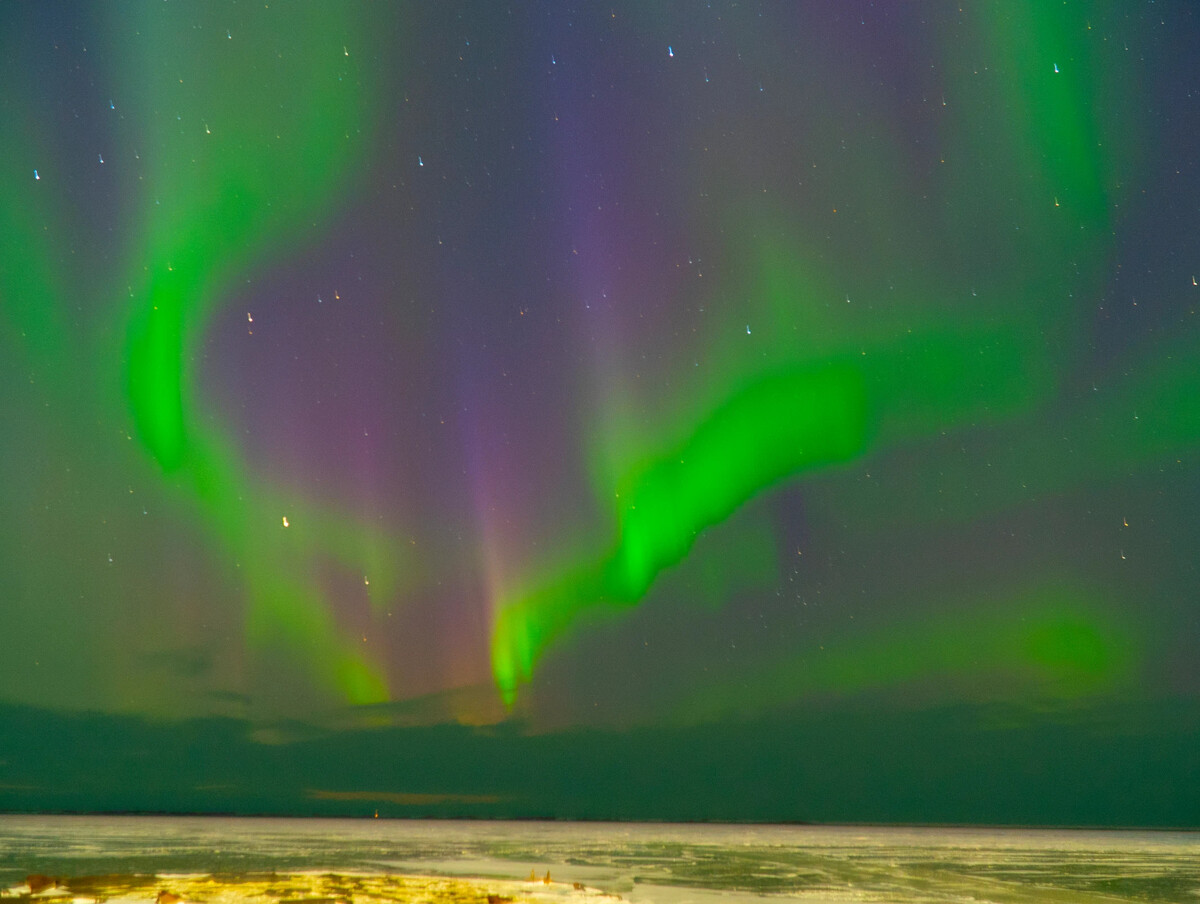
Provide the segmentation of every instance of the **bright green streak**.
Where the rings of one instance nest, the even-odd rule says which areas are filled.
[[[720,406],[675,453],[651,461],[644,470],[628,475],[616,494],[620,544],[611,568],[624,600],[639,597],[661,570],[680,561],[691,547],[699,530],[724,520],[747,499],[787,477],[819,465],[847,460],[863,448],[866,416],[863,380],[859,371],[843,365],[819,369],[767,376]]]
[[[113,274],[73,276],[54,248],[71,246],[77,215],[63,161],[69,158],[17,90],[7,103],[5,125],[19,140],[0,142],[1,183],[10,202],[0,206],[0,344],[14,373],[43,396],[56,418],[46,440],[84,453],[98,485],[152,483],[136,492],[199,521],[197,558],[208,561],[235,590],[213,605],[244,602],[246,639],[255,647],[277,650],[301,665],[315,686],[354,702],[385,700],[389,692],[381,670],[336,623],[320,568],[370,578],[365,590],[374,606],[395,596],[398,573],[408,567],[403,547],[377,529],[319,510],[258,484],[206,410],[195,384],[194,360],[209,317],[266,256],[317,241],[358,167],[372,122],[362,63],[380,58],[357,8],[316,3],[184,5],[147,2],[126,4],[94,37],[103,58],[114,63],[100,103],[112,98],[113,151],[135,224],[121,227],[124,253]],[[38,606],[50,625],[70,580],[47,574],[39,591],[25,594],[27,624]],[[14,86],[23,82],[16,49],[0,62],[0,70]],[[156,700],[156,693],[117,685],[106,691],[123,700]],[[68,542],[42,527],[46,545]],[[97,573],[83,569],[79,581],[96,584]]]
[[[136,313],[128,331],[128,363],[127,386],[130,405],[140,438],[166,472],[176,471],[182,465],[186,444],[182,381],[183,323],[184,291],[177,278],[169,278],[149,290],[149,306]],[[161,283],[168,283],[171,288],[162,287]]]
[[[731,278],[715,295],[728,315],[682,360],[705,359],[707,377],[672,372],[672,383],[686,387],[678,399],[636,398],[630,386],[620,398],[604,398],[593,458],[598,494],[603,501],[615,484],[616,539],[602,557],[584,555],[501,600],[492,637],[493,674],[509,705],[546,648],[597,604],[628,606],[641,600],[659,573],[686,558],[699,531],[726,518],[737,506],[788,477],[866,452],[865,411],[871,411],[871,442],[877,448],[1025,415],[1053,396],[1072,328],[1070,307],[1058,302],[1068,261],[1090,271],[1107,241],[1107,181],[1110,152],[1084,17],[1047,4],[1001,2],[974,7],[963,30],[945,35],[945,152],[920,162],[934,173],[921,194],[906,194],[905,145],[891,149],[857,126],[859,88],[848,84],[829,97],[828,123],[815,112],[807,152],[836,178],[814,176],[809,217],[769,208],[731,210]],[[1052,658],[1068,656],[1069,641],[1088,632],[1051,626],[1037,648]],[[1028,662],[1038,654],[1011,637],[986,655]],[[659,438],[680,420],[690,418],[690,438],[666,454]],[[839,229],[847,253],[840,268],[828,252],[828,229]],[[839,368],[811,370],[815,362],[855,360],[855,379]],[[821,213],[834,207],[858,218],[843,228]],[[844,137],[841,148],[822,145],[821,135]],[[719,403],[728,386],[749,387]],[[740,328],[747,321],[758,325],[752,338]],[[921,203],[928,191],[938,202]]]
[[[493,636],[492,651],[494,675],[506,704],[512,705],[519,684],[530,679],[535,663],[545,648],[586,611],[598,605],[629,605],[641,598],[661,571],[682,561],[702,530],[726,519],[748,499],[792,475],[846,460],[862,451],[867,431],[867,410],[862,373],[848,365],[832,364],[771,375],[751,384],[722,404],[678,447],[652,459],[626,476],[615,493],[617,537],[613,550],[603,559],[571,569],[522,597],[507,602],[501,610]]]
[[[146,175],[142,234],[131,255],[129,283],[135,300],[126,330],[125,389],[136,435],[161,468],[191,498],[232,557],[247,598],[247,633],[255,645],[275,646],[305,660],[315,681],[354,703],[387,699],[386,682],[349,638],[342,638],[311,572],[315,560],[331,557],[353,572],[370,573],[376,594],[391,589],[396,559],[378,555],[383,541],[358,527],[265,494],[249,480],[220,434],[209,427],[193,384],[191,350],[236,273],[323,219],[359,158],[370,107],[357,62],[374,55],[351,9],[316,3],[251,8],[205,6],[177,10],[173,5],[149,4],[137,9],[135,34],[124,97],[127,107],[144,117]]]
[[[277,244],[296,231],[298,217],[313,218],[333,197],[360,149],[357,137],[367,109],[348,50],[345,17],[319,4],[300,4],[275,12],[268,9],[245,10],[232,17],[224,7],[199,8],[200,27],[168,8],[144,7],[141,24],[142,67],[130,66],[129,94],[140,97],[136,109],[147,114],[145,155],[149,165],[144,238],[133,260],[134,291],[138,299],[128,329],[128,397],[139,436],[167,472],[180,467],[189,449],[193,405],[185,382],[184,347],[200,328],[225,279],[264,250],[264,240]]]

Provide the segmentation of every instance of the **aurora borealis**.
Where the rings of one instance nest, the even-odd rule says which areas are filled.
[[[472,815],[1183,824],[1195,797],[1169,790],[1200,768],[1199,574],[1200,266],[1200,17],[1188,3],[984,3],[412,4],[247,3],[9,4],[0,9],[0,365],[3,377],[0,717],[14,746],[0,748],[0,808],[229,809],[364,813],[390,802],[398,814]],[[208,750],[205,731],[225,739],[228,761],[185,752],[152,792],[132,781],[137,749]],[[37,735],[103,738],[104,762],[42,757],[24,743]],[[267,773],[295,792],[264,802],[257,787]],[[48,789],[69,774],[78,777],[72,804]],[[612,797],[623,772],[643,796]],[[889,773],[947,791],[921,796]]]

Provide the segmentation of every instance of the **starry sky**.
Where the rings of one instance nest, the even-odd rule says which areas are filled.
[[[0,808],[568,817],[1175,825],[1200,824],[1200,573],[1200,317],[1200,15],[1188,2],[672,3],[146,3],[0,6],[0,462]]]

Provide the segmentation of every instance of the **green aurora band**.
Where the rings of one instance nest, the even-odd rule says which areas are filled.
[[[240,14],[235,41],[224,9],[208,8],[200,42],[183,39],[191,24],[183,17],[148,7],[142,27],[146,48],[178,47],[169,60],[157,53],[146,58],[145,72],[130,66],[128,92],[146,91],[136,107],[158,114],[146,126],[150,170],[143,238],[134,256],[131,278],[134,303],[128,327],[127,392],[137,434],[167,476],[192,497],[246,575],[248,636],[260,646],[278,645],[308,659],[312,675],[353,703],[379,702],[389,697],[385,678],[336,627],[321,594],[303,577],[322,552],[373,578],[376,599],[391,593],[400,555],[394,543],[322,513],[301,513],[249,485],[220,434],[206,429],[186,360],[232,277],[270,246],[292,240],[304,218],[320,218],[342,190],[361,151],[371,109],[358,59],[368,55],[370,44],[351,14],[315,3],[284,10],[254,9]],[[208,110],[203,120],[180,126],[169,110]],[[277,45],[272,72],[263,77],[260,47]],[[211,65],[213,50],[223,54],[222,66]]]
[[[697,688],[678,708],[676,715],[683,722],[702,722],[735,715],[743,718],[800,700],[875,693],[901,688],[911,695],[916,688],[930,699],[993,699],[1004,692],[1053,703],[1126,687],[1131,674],[1134,626],[1109,614],[1100,593],[1075,581],[1048,580],[1018,591],[978,600],[954,600],[955,606],[922,619],[857,636],[831,639],[817,654],[797,655],[751,673],[736,694],[730,688],[713,685]]]
[[[191,507],[217,542],[224,568],[246,590],[246,635],[257,647],[278,650],[303,666],[314,683],[354,703],[378,702],[389,697],[384,674],[335,623],[314,570],[327,560],[371,579],[367,593],[375,604],[394,595],[407,555],[392,537],[259,485],[249,477],[222,431],[212,426],[194,386],[193,360],[209,318],[240,273],[275,247],[304,239],[314,221],[327,217],[362,155],[373,107],[360,62],[375,55],[368,33],[349,11],[311,3],[278,9],[138,4],[107,24],[110,47],[119,47],[125,65],[116,68],[123,117],[119,135],[144,163],[144,175],[127,189],[140,211],[140,228],[127,245],[127,264],[119,285],[128,298],[123,354],[114,344],[91,348],[92,337],[72,330],[63,316],[71,296],[91,289],[63,284],[50,239],[74,218],[65,202],[21,179],[6,187],[17,203],[2,206],[5,246],[1,285],[8,345],[61,410],[78,409],[66,422],[91,424],[90,411],[128,410],[137,439],[156,464],[167,495],[164,505]],[[38,143],[33,114],[18,110],[31,141],[6,147],[6,173],[29,173],[39,164],[47,184],[56,181],[53,147]],[[134,474],[145,469],[105,437],[73,440],[93,446],[96,471]],[[18,211],[48,209],[45,228]],[[95,378],[73,380],[81,367],[95,369]],[[264,67],[263,47],[275,50]]]
[[[1136,125],[1124,120],[1137,86],[1109,81],[1084,8],[1001,1],[980,5],[965,31],[938,37],[944,107],[935,106],[941,143],[923,160],[888,129],[878,97],[826,83],[826,121],[808,136],[810,155],[834,173],[815,185],[808,210],[760,199],[756,172],[727,177],[725,159],[689,162],[723,209],[725,272],[703,290],[711,317],[660,364],[672,393],[607,384],[581,409],[587,474],[600,522],[575,527],[571,553],[513,565],[519,577],[493,590],[490,656],[499,697],[511,708],[552,647],[563,648],[596,617],[646,604],[672,575],[711,605],[734,567],[752,582],[776,569],[765,529],[731,538],[720,529],[773,489],[801,480],[853,525],[874,528],[899,509],[915,522],[960,521],[1013,504],[1013,492],[993,483],[944,503],[937,490],[951,478],[918,460],[925,445],[967,430],[1003,431],[1008,441],[989,464],[1029,499],[1077,484],[1171,465],[1200,439],[1200,334],[1180,333],[1123,381],[1057,421],[1047,414],[1080,352],[1078,317],[1105,282],[1114,226],[1109,216],[1117,177],[1138,154]],[[44,468],[10,491],[22,506],[24,543],[44,551],[85,547],[86,528],[33,505],[37,495],[62,483],[108,513],[107,484],[118,474],[165,508],[194,516],[196,542],[246,598],[241,626],[251,645],[298,665],[311,684],[352,704],[378,703],[400,695],[376,658],[341,627],[317,572],[324,562],[371,579],[363,591],[374,608],[407,599],[430,579],[408,545],[363,519],[325,510],[256,479],[200,396],[193,362],[213,316],[245,276],[277,250],[302,245],[332,221],[368,160],[372,129],[383,108],[367,61],[383,56],[358,10],[321,4],[229,8],[131,4],[107,28],[124,118],[117,135],[144,160],[142,177],[124,187],[135,220],[118,274],[98,290],[62,264],[76,214],[64,193],[66,158],[16,90],[4,109],[25,141],[0,143],[0,338],[4,379],[30,392],[12,403],[17,422],[40,425],[26,441],[40,459],[85,460],[86,473],[66,479]],[[1082,577],[1032,574],[1023,590],[972,600],[965,615],[919,620],[888,635],[845,635],[836,657],[786,656],[749,680],[766,703],[906,685],[950,675],[967,680],[1017,672],[1047,695],[1068,698],[1112,688],[1135,668],[1142,639]],[[157,598],[153,587],[128,588],[89,565],[73,577],[56,573],[51,554],[25,570],[16,546],[0,552],[4,572],[25,575],[36,603],[12,615],[11,630],[41,638],[70,617],[79,586],[94,584],[112,599]],[[872,495],[856,486],[849,471],[885,451],[912,462],[903,486]],[[730,712],[741,704],[711,688],[678,706],[684,719]],[[86,688],[84,638],[72,635],[53,662]],[[96,700],[134,700],[146,692],[108,674]],[[32,681],[22,650],[0,665],[8,688]],[[105,294],[94,320],[75,317],[75,300]],[[9,84],[20,84],[16,50],[0,63]],[[1075,439],[1078,455],[1055,455],[1059,430]],[[948,592],[931,605],[963,605]],[[722,566],[720,552],[745,560]]]
[[[1096,121],[1106,92],[1123,88],[1099,83],[1084,18],[1065,8],[1029,3],[984,5],[973,41],[945,36],[947,145],[931,184],[940,218],[941,247],[916,248],[907,241],[905,203],[884,201],[907,182],[901,156],[864,139],[852,153],[827,209],[859,212],[857,231],[838,233],[839,240],[881,252],[858,273],[834,273],[818,262],[821,238],[782,214],[738,213],[729,234],[742,237],[744,263],[722,291],[730,297],[750,298],[751,320],[768,325],[765,340],[730,349],[727,337],[741,335],[744,307],[707,339],[708,347],[728,349],[715,378],[689,395],[690,427],[680,427],[679,413],[637,417],[638,400],[609,401],[610,415],[598,436],[596,495],[611,513],[615,538],[606,555],[557,565],[502,595],[492,644],[493,676],[509,707],[541,656],[587,612],[639,603],[662,571],[682,563],[697,536],[779,482],[955,427],[1019,420],[1053,396],[1060,357],[1069,349],[1070,317],[1044,301],[1061,291],[1065,262],[1097,275],[1110,242],[1106,178],[1123,151],[1116,124]],[[1081,605],[1062,617],[1052,599],[1042,614],[1024,607],[934,633],[987,654],[956,659],[956,667],[985,672],[1001,660],[1075,674],[1082,649],[1109,651],[1112,634],[1098,609]],[[907,663],[902,669],[883,667],[872,672],[902,682],[946,667],[924,642],[907,651],[867,645],[863,657]],[[960,293],[968,277],[993,300],[950,320],[936,299]],[[863,306],[829,309],[834,285],[848,285],[887,302],[861,315]],[[841,121],[828,135],[861,134],[856,105],[842,101]],[[877,274],[916,271],[908,285],[887,287]],[[1021,624],[1028,616],[1046,628],[1031,641]],[[1118,655],[1084,656],[1100,672]],[[798,695],[819,676],[785,682]],[[995,70],[980,74],[979,59],[996,60]],[[730,385],[748,387],[722,401],[722,390]],[[1000,232],[1001,224],[1021,223],[1020,232]],[[642,410],[661,408],[661,400],[643,400]]]
[[[566,629],[583,603],[629,605],[641,600],[657,574],[685,558],[701,529],[726,519],[748,497],[800,470],[843,461],[858,453],[864,443],[866,425],[861,374],[854,368],[831,366],[822,369],[768,376],[746,388],[716,409],[705,423],[671,454],[650,460],[641,471],[633,472],[615,495],[620,533],[616,548],[603,560],[578,567],[501,612],[493,636],[493,660],[504,701],[511,706],[518,681],[529,681],[537,653]]]

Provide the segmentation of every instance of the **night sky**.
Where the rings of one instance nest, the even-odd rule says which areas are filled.
[[[1151,825],[1200,825],[1200,12],[1189,2],[775,2],[3,3],[0,15],[0,809]]]

